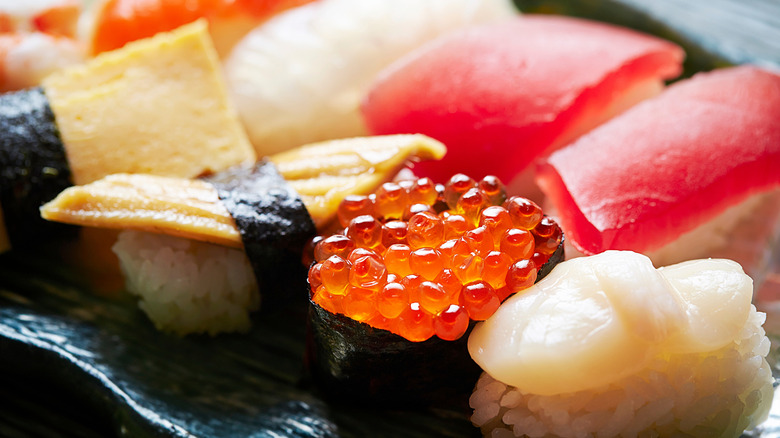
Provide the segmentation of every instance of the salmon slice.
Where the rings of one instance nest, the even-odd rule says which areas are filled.
[[[92,12],[91,21],[92,25],[89,37],[89,49],[92,55],[120,48],[129,42],[149,37],[161,32],[169,31],[202,18],[209,20],[211,34],[218,52],[223,55],[247,32],[262,21],[281,11],[309,2],[313,0],[105,0],[97,3]]]
[[[764,195],[766,202],[780,202],[780,197],[772,194],[780,185],[780,76],[751,66],[742,66],[700,74],[672,86],[659,96],[639,105],[584,136],[571,145],[552,154],[538,169],[538,183],[557,209],[560,222],[569,241],[586,254],[593,254],[612,249],[627,249],[645,253],[659,249],[756,195]],[[687,246],[703,245],[707,242],[700,241]],[[717,237],[709,232],[708,240]],[[778,208],[762,209],[776,212]]]
[[[525,15],[498,25],[477,27],[441,38],[387,68],[370,90],[362,107],[370,132],[377,134],[419,132],[445,142],[449,153],[441,162],[423,164],[415,168],[416,173],[442,181],[455,169],[477,178],[491,174],[508,183],[538,157],[569,141],[639,101],[660,91],[664,80],[679,75],[684,52],[677,46],[661,39],[609,25],[572,18]]]

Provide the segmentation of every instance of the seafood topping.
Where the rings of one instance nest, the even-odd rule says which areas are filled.
[[[338,216],[343,231],[320,240],[314,247],[314,264],[308,272],[313,302],[331,312],[343,314],[377,328],[388,330],[415,342],[425,341],[435,335],[446,340],[456,340],[465,333],[471,320],[483,320],[492,315],[504,299],[534,284],[539,269],[559,247],[563,237],[560,227],[551,219],[544,216],[540,207],[528,199],[517,197],[507,198],[503,184],[491,175],[479,181],[458,173],[443,185],[436,185],[428,178],[384,184],[371,196],[349,196],[339,205]]]

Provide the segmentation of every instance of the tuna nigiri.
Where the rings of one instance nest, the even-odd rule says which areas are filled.
[[[366,134],[359,113],[359,103],[374,76],[394,60],[439,35],[472,24],[491,22],[515,15],[516,11],[509,0],[321,0],[278,15],[255,29],[239,42],[225,62],[225,73],[235,104],[259,155],[269,155],[304,143]]]
[[[453,167],[478,177],[493,173],[506,182],[513,192],[514,178],[533,161],[642,99],[658,93],[665,80],[680,74],[683,52],[679,47],[658,38],[603,24],[570,18],[525,15],[500,25],[474,28],[441,38],[399,61],[384,71],[373,84],[362,106],[367,125],[372,133],[421,132],[448,144],[448,154],[442,162],[417,166],[415,172],[440,179]],[[528,196],[529,185],[524,185],[518,194]]]
[[[129,42],[149,37],[161,32],[169,31],[202,18],[209,20],[211,34],[218,53],[224,57],[240,38],[259,23],[280,11],[307,3],[313,0],[98,0],[88,16],[88,37],[89,53],[95,54],[120,48]]]
[[[734,438],[764,421],[772,404],[774,379],[766,357],[771,347],[762,325],[766,317],[751,304],[752,282],[736,262],[723,259],[696,260],[655,269],[647,257],[629,251],[609,251],[598,255],[569,260],[558,265],[547,277],[521,294],[508,299],[491,318],[475,327],[468,341],[469,353],[484,371],[469,402],[475,410],[471,420],[489,437],[727,437]]]
[[[611,249],[628,249],[649,254],[659,266],[691,258],[731,255],[738,249],[737,258],[749,272],[762,263],[747,256],[764,254],[771,244],[766,238],[778,232],[780,208],[780,76],[748,65],[700,74],[671,86],[662,94],[637,106],[593,131],[569,146],[554,153],[539,167],[538,182],[558,211],[558,216],[570,242],[583,253],[592,254]],[[742,242],[727,238],[738,231]],[[747,243],[750,251],[739,251]]]

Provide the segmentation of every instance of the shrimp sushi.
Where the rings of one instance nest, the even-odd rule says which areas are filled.
[[[474,328],[467,343],[471,355],[484,371],[469,401],[473,409],[472,421],[488,437],[734,437],[766,420],[772,402],[774,379],[766,358],[771,346],[762,326],[766,317],[751,304],[753,283],[736,262],[724,259],[695,260],[656,269],[647,257],[630,251],[608,251],[597,255],[572,259],[559,264],[544,280],[506,301],[492,317]]]
[[[473,24],[493,22],[517,15],[510,0],[320,0],[279,14],[254,29],[236,45],[224,63],[226,78],[238,111],[252,142],[260,156],[271,154],[306,143],[336,138],[366,135],[366,130],[359,112],[359,104],[375,75],[393,61],[439,35]]]
[[[437,179],[446,177],[453,167],[474,176],[495,175],[507,183],[510,193],[523,195],[541,201],[534,186],[531,163],[645,98],[658,94],[664,85],[663,81],[680,75],[683,52],[678,46],[656,37],[602,23],[566,17],[523,15],[496,25],[474,27],[444,36],[388,67],[374,80],[361,107],[370,133],[378,134],[420,132],[448,144],[449,153],[442,162],[424,164],[414,169],[417,174]]]
[[[128,292],[139,297],[139,305],[158,329],[179,335],[244,331],[250,327],[250,314],[259,308],[262,295],[265,309],[278,308],[290,302],[306,303],[305,266],[300,262],[303,248],[316,231],[330,228],[340,201],[346,197],[368,194],[383,182],[390,179],[410,161],[440,158],[446,150],[441,143],[422,136],[401,135],[395,136],[345,139],[300,147],[268,158],[253,165],[231,168],[202,179],[188,179],[139,174],[114,174],[86,185],[69,187],[40,209],[42,217],[51,221],[121,231],[113,249],[118,256]]]
[[[38,0],[32,1],[0,2],[0,92],[19,90],[37,85],[48,75],[63,68],[83,62],[86,54],[83,45],[76,35],[77,25],[81,11],[81,4],[79,0]]]
[[[458,173],[443,185],[436,185],[428,178],[385,183],[371,196],[345,198],[338,210],[342,231],[323,238],[314,249],[314,262],[309,272],[311,303],[309,368],[317,384],[333,397],[399,406],[411,402],[424,405],[443,401],[450,406],[464,400],[477,378],[478,370],[467,356],[465,346],[466,334],[474,321],[487,319],[507,296],[521,292],[547,273],[563,257],[560,227],[544,215],[540,207],[525,198],[507,197],[500,181],[491,175],[478,181]]]
[[[198,22],[95,58],[86,63],[61,70],[46,77],[40,87],[0,95],[0,201],[10,244],[21,249],[28,243],[57,235],[58,229],[49,234],[47,224],[41,220],[37,209],[71,184],[85,184],[115,173],[144,173],[191,178],[220,171],[238,164],[256,162],[256,157],[227,95],[217,60],[203,22]]]
[[[660,95],[637,106],[553,154],[539,168],[537,177],[567,235],[567,241],[584,254],[593,254],[612,249],[630,250],[648,254],[658,267],[693,258],[724,257],[738,261],[758,284],[769,252],[780,233],[780,75],[751,66],[740,66],[700,74],[671,86]]]
[[[209,24],[209,31],[214,41],[215,48],[221,57],[226,55],[237,41],[258,24],[281,11],[310,2],[310,0],[142,0],[97,0],[85,16],[88,52],[93,55],[121,48],[129,42],[150,37],[162,32],[167,32],[200,19],[206,19]]]

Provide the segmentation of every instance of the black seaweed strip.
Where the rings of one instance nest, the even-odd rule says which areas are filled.
[[[379,406],[397,409],[417,409],[423,407],[433,407],[467,411],[468,399],[481,372],[479,366],[470,358],[467,348],[468,335],[476,323],[472,321],[466,333],[456,341],[447,341],[434,337],[422,342],[412,342],[387,330],[378,329],[340,314],[331,313],[310,300],[307,340],[306,364],[312,380],[327,397],[337,402],[370,406]]]
[[[248,257],[252,265],[263,294],[264,302],[275,301],[280,295],[285,283],[291,283],[290,279],[302,275],[305,279],[305,269],[301,261],[301,253],[304,246],[316,233],[316,228],[303,202],[269,161],[261,161],[250,167],[238,166],[208,177],[204,179],[215,187],[223,204],[236,222]],[[300,288],[301,299],[305,301],[305,289]],[[279,293],[271,293],[270,288],[279,289]]]
[[[76,227],[45,221],[40,216],[39,207],[52,199],[64,189],[72,185],[65,147],[60,138],[54,115],[42,88],[35,88],[17,92],[0,95],[0,201],[9,238],[13,247],[18,250],[29,249],[30,244],[75,233]]]

